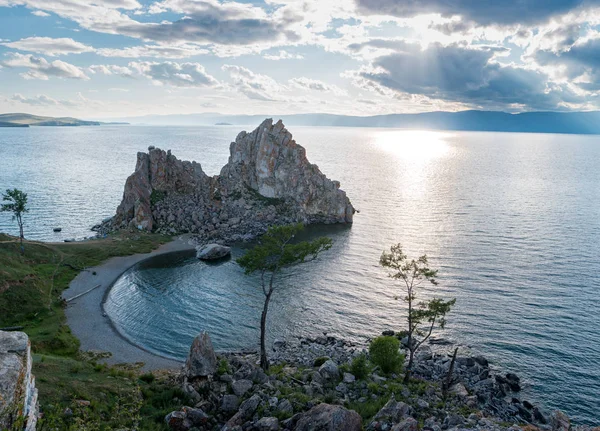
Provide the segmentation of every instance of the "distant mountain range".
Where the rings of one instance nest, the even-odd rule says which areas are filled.
[[[600,112],[529,112],[516,114],[494,111],[472,111],[455,112],[436,112],[413,114],[397,114],[370,116],[351,116],[327,114],[264,115],[226,115],[215,113],[176,115],[152,115],[118,119],[132,124],[145,125],[170,125],[209,126],[218,123],[228,123],[238,126],[256,126],[266,118],[282,119],[287,126],[329,126],[352,127],[372,127],[414,129],[480,131],[550,133],[587,134],[600,134]]]
[[[47,117],[21,113],[9,113],[7,114],[0,114],[0,127],[18,127],[41,126],[97,126],[105,124],[115,124],[113,123],[104,123],[96,121],[87,121],[69,117]]]

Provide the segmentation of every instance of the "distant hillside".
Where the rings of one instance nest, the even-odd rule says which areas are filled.
[[[6,122],[0,121],[0,127],[29,127],[29,125],[25,124],[21,124]]]
[[[122,119],[134,124],[163,125],[200,125],[209,126],[218,123],[228,123],[240,126],[254,126],[261,123],[266,118],[282,119],[287,126],[319,126],[366,127],[443,130],[515,132],[585,134],[600,134],[600,112],[530,112],[515,114],[496,111],[463,111],[459,112],[436,112],[413,114],[396,114],[372,116],[350,116],[327,114],[307,114],[285,115],[264,114],[258,115],[224,115],[216,113],[177,115],[153,115]]]
[[[68,117],[47,117],[21,113],[9,113],[7,114],[0,114],[0,126],[6,127],[25,126],[95,126],[102,125],[103,123],[96,121],[89,121]]]

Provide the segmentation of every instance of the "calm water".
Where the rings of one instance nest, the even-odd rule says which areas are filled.
[[[600,316],[598,298],[600,287],[600,137],[581,136],[481,133],[435,133],[369,129],[321,128],[293,128],[295,139],[306,147],[309,159],[331,178],[339,180],[359,211],[351,228],[335,227],[310,233],[332,236],[335,246],[318,260],[284,274],[285,284],[275,295],[269,322],[274,337],[325,331],[358,339],[402,324],[402,305],[392,299],[396,292],[377,264],[382,248],[401,241],[411,256],[426,252],[440,271],[440,295],[457,297],[457,303],[444,336],[480,351],[500,366],[518,372],[527,380],[526,396],[545,400],[548,408],[560,407],[580,422],[600,422]],[[54,128],[0,129],[0,190],[15,186],[29,192],[31,207],[25,231],[30,238],[49,240],[86,236],[91,225],[113,214],[122,194],[125,179],[135,166],[135,153],[152,145],[171,149],[178,158],[199,160],[208,174],[216,174],[227,159],[229,144],[241,127],[102,127],[98,128]],[[210,266],[182,255],[166,261],[149,262],[121,278],[106,303],[108,312],[125,335],[148,348],[169,356],[184,357],[191,339],[200,329],[209,329],[216,345],[222,348],[252,347],[256,341],[261,298],[255,279],[244,277],[233,261]],[[8,216],[0,216],[0,231],[17,232]],[[56,225],[64,229],[59,235],[51,231]]]

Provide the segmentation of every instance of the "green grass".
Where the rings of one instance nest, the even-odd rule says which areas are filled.
[[[26,242],[24,257],[19,252],[19,245],[15,238],[0,233],[0,327],[22,326],[31,339],[34,356],[33,370],[39,392],[40,405],[44,415],[38,429],[85,430],[137,429],[144,430],[165,430],[164,417],[168,412],[179,408],[187,401],[184,395],[164,378],[151,377],[131,368],[107,366],[86,358],[79,353],[79,342],[72,334],[66,323],[64,304],[60,296],[80,270],[97,265],[110,257],[149,252],[171,239],[167,236],[152,234],[120,232],[105,239],[75,243],[52,243]]]

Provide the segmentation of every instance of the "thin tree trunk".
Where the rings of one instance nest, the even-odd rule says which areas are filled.
[[[22,255],[24,255],[24,248],[23,241],[24,237],[23,224],[21,216],[18,217],[18,221],[20,232],[20,250]]]
[[[266,294],[264,306],[261,317],[261,356],[260,361],[262,369],[266,371],[269,367],[269,363],[266,348],[266,321],[268,310],[269,303],[272,293],[271,289],[267,295]]]
[[[413,332],[412,321],[412,289],[408,288],[408,303],[409,307],[408,316],[409,329],[408,334],[409,363],[406,371],[404,379],[404,383],[408,383],[410,378],[413,364],[414,354],[412,347],[412,336]]]
[[[452,377],[456,359],[458,348],[457,346],[454,351],[446,379],[442,387],[443,398],[446,399],[448,390],[449,390],[452,381]]]

